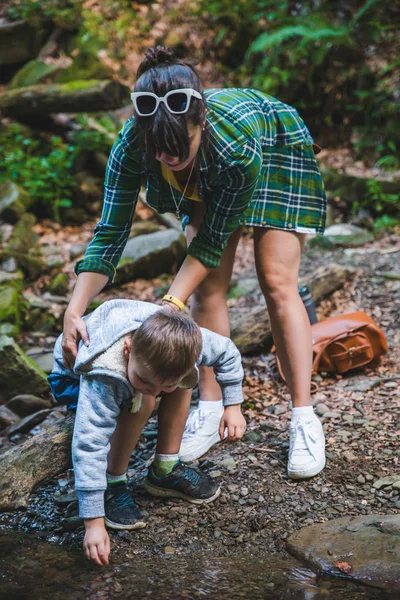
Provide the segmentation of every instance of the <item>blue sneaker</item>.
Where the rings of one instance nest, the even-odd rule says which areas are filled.
[[[137,506],[133,500],[125,482],[121,482],[108,485],[105,495],[105,522],[106,526],[112,529],[123,530],[131,530],[144,528],[146,525],[146,518]]]
[[[209,475],[190,468],[178,462],[169,474],[162,477],[158,477],[151,466],[144,484],[145,489],[152,495],[162,497],[170,497],[181,498],[191,503],[200,504],[211,502],[217,498],[221,492],[220,488]]]

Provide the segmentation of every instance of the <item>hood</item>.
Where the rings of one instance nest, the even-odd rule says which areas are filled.
[[[104,352],[122,337],[138,329],[145,319],[163,308],[160,306],[147,302],[119,299],[107,301],[90,314],[84,317],[90,341],[89,347],[80,342],[74,368],[75,372],[85,371],[85,365],[92,362],[95,357]],[[194,365],[193,369],[185,376],[178,387],[186,389],[192,388],[197,384],[199,377],[198,367]]]
[[[106,350],[123,336],[138,329],[145,319],[161,309],[160,306],[151,303],[129,300],[117,299],[107,301],[90,314],[84,317],[90,341],[87,347],[80,341],[79,350],[76,359],[74,371],[79,371],[86,363],[90,362],[98,355]]]

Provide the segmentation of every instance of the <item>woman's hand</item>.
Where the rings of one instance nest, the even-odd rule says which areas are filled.
[[[246,422],[241,412],[241,405],[239,404],[237,405],[231,405],[226,407],[220,422],[219,433],[221,440],[225,438],[224,437],[225,429],[227,429],[228,435],[227,437],[228,441],[234,441],[240,439],[244,434],[246,430]]]
[[[87,558],[93,561],[100,566],[104,566],[108,564],[110,551],[110,540],[104,524],[104,517],[91,519],[85,519],[85,526],[86,530],[83,545],[84,552]]]
[[[169,312],[180,312],[180,308],[171,302],[165,301],[162,302],[163,309],[165,309]]]
[[[62,352],[64,365],[69,369],[73,369],[78,349],[78,345],[80,338],[87,347],[89,344],[89,339],[85,322],[79,314],[71,312],[67,309],[64,316],[64,321],[62,345]]]

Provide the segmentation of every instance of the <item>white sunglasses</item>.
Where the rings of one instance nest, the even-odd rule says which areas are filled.
[[[160,97],[151,92],[135,92],[131,93],[131,97],[136,113],[140,116],[152,116],[157,110],[160,103],[164,103],[171,114],[184,114],[189,110],[191,98],[193,96],[201,100],[202,98],[201,94],[192,88],[170,90],[164,97]]]

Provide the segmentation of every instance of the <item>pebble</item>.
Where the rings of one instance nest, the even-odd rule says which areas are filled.
[[[221,466],[231,469],[235,469],[236,467],[236,462],[232,456],[226,456],[220,463]]]
[[[357,457],[350,451],[344,451],[343,454],[344,459],[349,463],[357,461]]]
[[[317,404],[316,408],[315,408],[317,415],[322,416],[329,412],[329,407],[322,403],[318,403],[320,404]]]
[[[343,420],[349,423],[352,423],[354,419],[354,416],[351,414],[346,414],[342,416]]]
[[[373,485],[374,488],[380,490],[381,488],[390,486],[398,482],[400,483],[400,475],[392,475],[394,476],[389,476],[381,478],[374,482]]]
[[[218,470],[214,470],[216,471],[213,471],[209,473],[210,477],[215,478],[220,477],[222,474],[222,472]]]
[[[341,417],[340,413],[336,412],[334,412],[328,411],[323,414],[324,418],[337,419],[338,419]]]
[[[357,478],[357,482],[361,484],[363,484],[367,481],[366,480],[363,475],[359,475]]]
[[[174,547],[170,546],[166,546],[164,549],[164,553],[167,554],[172,554],[176,552],[176,549]]]

